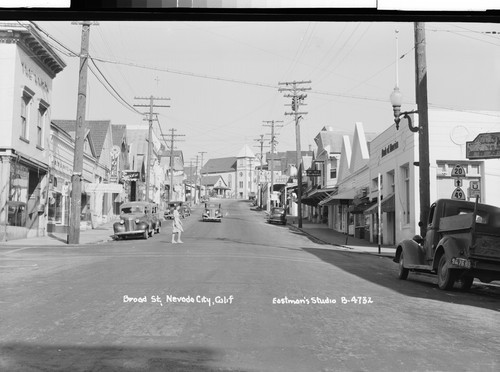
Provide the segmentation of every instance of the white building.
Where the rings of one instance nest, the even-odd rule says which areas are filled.
[[[419,233],[418,223],[420,216],[418,159],[419,161],[418,133],[411,132],[403,119],[397,131],[394,124],[368,143],[364,137],[362,125],[356,123],[355,132],[352,145],[347,138],[342,152],[338,178],[338,193],[319,204],[332,206],[333,212],[331,226],[335,230],[362,237],[373,242],[378,242],[378,200],[380,199],[382,219],[381,232],[382,244],[392,244]],[[485,159],[469,160],[466,156],[466,142],[474,140],[479,133],[498,132],[500,128],[500,114],[491,112],[475,113],[429,110],[430,202],[440,198],[451,198],[456,186],[450,171],[458,164],[466,170],[466,176],[461,179],[462,187],[467,197],[472,181],[479,185],[482,202],[500,206],[500,196],[496,189],[500,183],[500,159]],[[365,148],[369,148],[369,159],[364,158]],[[414,114],[413,119],[414,125],[418,125],[418,117]],[[378,187],[379,174],[381,187]]]

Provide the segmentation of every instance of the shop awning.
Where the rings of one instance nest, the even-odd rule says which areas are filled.
[[[329,196],[328,198],[320,202],[319,205],[327,205],[336,204],[341,200],[353,200],[356,195],[356,190],[352,189],[348,190],[346,190],[337,194]]]
[[[316,189],[312,190],[303,197],[301,201],[305,204],[307,205],[316,206],[322,201],[328,198],[335,189],[333,188],[327,188],[323,189]]]
[[[395,211],[395,194],[393,193],[388,195],[382,199],[381,204],[381,209],[382,213],[393,212]],[[364,211],[364,214],[374,214],[378,213],[378,202],[375,202],[374,205],[373,205]]]
[[[349,208],[349,212],[352,214],[359,214],[363,213],[369,209],[370,209],[375,205],[376,207],[376,203],[365,203],[366,204],[352,205]]]
[[[381,206],[382,212],[394,212],[395,210],[395,194],[393,193],[384,198],[382,201],[382,205]]]

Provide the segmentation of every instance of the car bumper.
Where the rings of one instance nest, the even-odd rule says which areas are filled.
[[[134,231],[129,231],[115,232],[114,235],[116,236],[120,236],[133,235],[144,234],[146,230],[132,230]]]

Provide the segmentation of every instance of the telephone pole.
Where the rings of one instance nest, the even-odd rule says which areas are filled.
[[[167,105],[157,105],[153,102],[156,100],[170,100],[170,98],[164,98],[149,96],[151,97],[135,97],[135,99],[149,100],[149,105],[143,104],[134,104],[135,107],[149,107],[149,114],[143,113],[149,117],[145,120],[149,120],[148,139],[147,164],[146,169],[146,201],[149,202],[150,200],[150,191],[149,193],[150,185],[150,175],[152,144],[152,129],[153,117],[156,113],[153,112],[153,108],[160,107],[171,107]]]
[[[207,152],[199,152],[197,153],[201,154],[201,158],[200,173],[200,192],[201,194],[201,190],[203,178],[202,168],[203,166],[203,155]],[[205,191],[204,195],[206,196],[206,188],[205,186]]]
[[[177,130],[171,127],[170,131],[171,133],[167,135],[162,135],[165,137],[170,137],[169,139],[171,143],[170,148],[170,180],[169,197],[169,201],[172,201],[173,183],[173,179],[174,171],[173,167],[174,163],[174,149],[175,147],[174,142],[182,141],[181,140],[176,138],[178,137],[182,137],[186,135],[174,134]]]
[[[262,173],[263,153],[263,148],[269,146],[264,146],[264,138],[263,140],[264,134],[260,134],[260,139],[254,139],[260,143],[260,146],[256,146],[256,147],[260,147],[260,171],[258,174],[257,182],[258,188],[258,204],[259,208],[262,208],[262,188],[261,184],[260,179]]]
[[[430,165],[429,156],[429,141],[428,118],[427,80],[426,50],[425,29],[425,23],[421,22],[415,22],[414,27],[415,51],[416,81],[416,94],[417,108],[419,120],[419,180],[420,206],[421,236],[425,237],[427,227],[426,223],[430,209],[430,194],[429,181],[430,177],[429,172]]]
[[[80,238],[81,203],[82,183],[83,162],[84,148],[84,141],[86,129],[85,122],[86,97],[87,89],[87,79],[89,51],[89,35],[91,22],[85,21],[80,23],[72,23],[82,25],[80,61],[78,91],[78,95],[75,136],[75,142],[73,166],[73,172],[71,178],[72,186],[71,191],[70,217],[67,244],[79,244]]]
[[[305,94],[298,94],[301,92],[312,89],[309,87],[298,87],[302,84],[310,84],[312,81],[295,81],[291,82],[280,82],[279,85],[284,85],[288,88],[279,88],[279,92],[287,91],[291,93],[283,96],[292,98],[291,108],[293,112],[285,112],[285,115],[294,115],[296,132],[296,148],[297,156],[296,154],[297,180],[297,196],[298,218],[298,227],[302,229],[302,207],[301,203],[302,195],[302,159],[300,137],[300,121],[307,112],[300,112],[299,110],[301,105],[305,105],[302,101],[308,96]]]
[[[264,121],[264,126],[271,127],[271,139],[270,143],[271,147],[271,170],[270,168],[271,176],[271,185],[270,192],[268,195],[268,201],[267,210],[270,210],[270,202],[271,194],[273,193],[274,189],[274,155],[276,142],[275,127],[276,127],[275,123],[281,123],[284,121],[277,121],[271,120],[273,121]],[[278,125],[278,127],[283,127],[283,125]]]

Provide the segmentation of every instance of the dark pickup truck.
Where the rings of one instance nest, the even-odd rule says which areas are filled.
[[[454,199],[440,199],[431,205],[425,239],[417,235],[412,239],[404,240],[398,244],[393,262],[399,263],[398,277],[403,280],[407,279],[409,271],[422,272],[437,274],[439,289],[451,289],[457,281],[461,289],[468,290],[472,285],[474,278],[486,283],[500,279],[500,208],[490,205]]]

